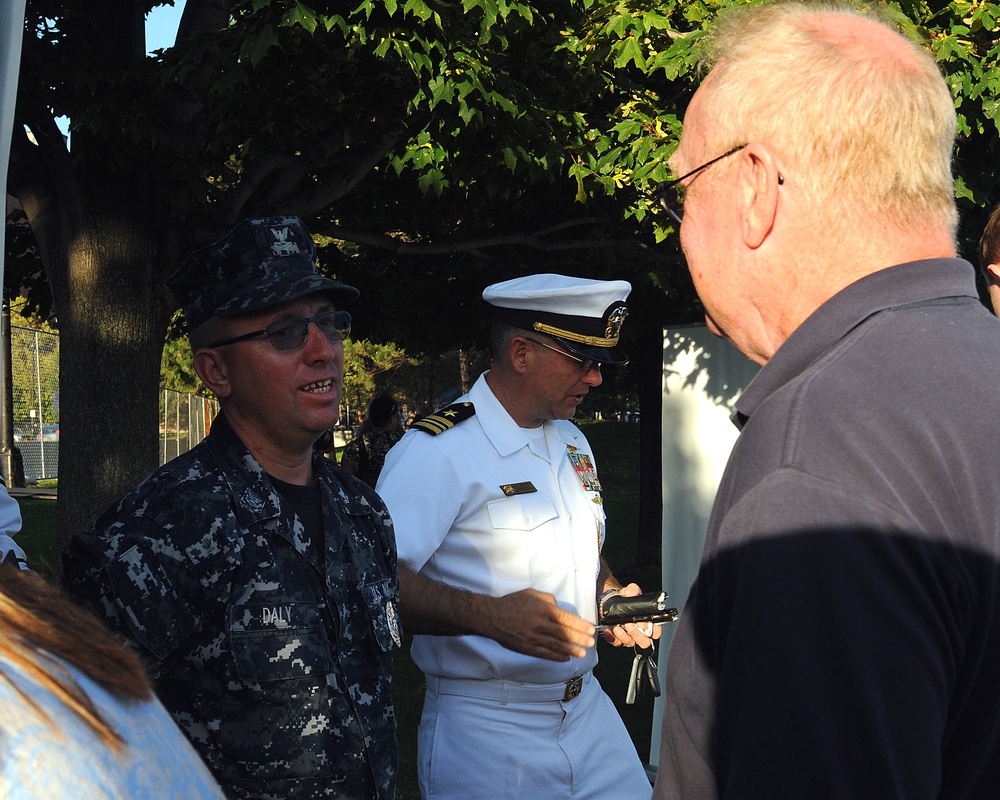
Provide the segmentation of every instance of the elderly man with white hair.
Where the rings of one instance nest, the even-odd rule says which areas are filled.
[[[718,491],[697,576],[670,651],[656,799],[743,798],[995,798],[1000,781],[1000,498],[996,485],[996,455],[1000,448],[1000,324],[978,300],[973,265],[955,257],[956,212],[950,164],[956,124],[954,102],[932,56],[886,23],[858,11],[814,4],[780,3],[725,13],[710,41],[711,70],[689,105],[674,163],[679,180],[664,188],[663,202],[681,219],[680,241],[710,326],[763,367],[736,403],[733,419],[741,431]],[[683,188],[683,209],[667,191]]]

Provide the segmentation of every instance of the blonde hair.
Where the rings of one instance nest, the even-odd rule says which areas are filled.
[[[152,695],[143,667],[138,657],[108,631],[97,618],[65,598],[60,591],[35,573],[0,566],[0,658],[12,663],[39,685],[50,692],[87,725],[109,747],[117,751],[123,746],[123,739],[104,719],[98,710],[72,677],[52,656],[65,660],[116,695],[129,699],[146,700]],[[0,668],[0,675],[44,718],[55,727],[51,720],[29,695],[21,691]]]
[[[945,223],[954,237],[957,221],[951,163],[956,127],[955,103],[932,55],[865,9],[827,3],[780,2],[724,12],[703,43],[703,65],[712,68],[702,95],[706,117],[718,126],[719,150],[758,139],[777,148],[800,173],[810,176],[803,184],[819,208],[832,204],[837,212],[855,210],[909,227]],[[838,14],[843,22],[823,18],[823,14]],[[876,35],[875,25],[883,27],[885,36]]]

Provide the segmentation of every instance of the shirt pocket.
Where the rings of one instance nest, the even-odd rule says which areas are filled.
[[[230,620],[230,641],[235,671],[242,682],[266,682],[323,676],[333,671],[333,660],[326,626],[321,609],[316,603],[277,603],[273,605],[263,604],[250,604],[233,607],[229,610]]]
[[[499,577],[514,580],[533,580],[546,577],[552,574],[558,564],[557,531],[558,512],[548,498],[538,493],[532,493],[498,499],[485,504],[492,528],[488,545],[487,561]]]
[[[223,777],[232,781],[277,781],[323,778],[334,783],[339,777],[329,755],[350,748],[358,736],[345,689],[338,682],[322,608],[318,603],[248,604],[229,608],[229,634],[232,660],[231,679],[227,681],[219,725]]]

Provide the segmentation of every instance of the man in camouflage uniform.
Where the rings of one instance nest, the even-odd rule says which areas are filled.
[[[391,653],[400,646],[395,540],[385,507],[374,492],[322,456],[313,444],[336,423],[343,376],[343,338],[350,333],[350,316],[333,305],[356,298],[357,290],[317,274],[311,237],[297,218],[245,220],[222,240],[193,254],[169,283],[186,314],[197,373],[220,400],[222,409],[205,441],[151,474],[86,532],[73,538],[63,558],[66,587],[148,658],[158,695],[232,798],[393,798],[397,771],[396,728],[391,702]]]

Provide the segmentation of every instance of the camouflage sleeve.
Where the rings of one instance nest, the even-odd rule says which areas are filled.
[[[397,558],[394,529],[391,517],[383,501],[366,486],[366,494],[377,516],[378,522],[377,528],[383,557],[387,570],[387,579],[376,585],[365,585],[361,587],[362,596],[369,608],[374,632],[377,641],[384,651],[389,652],[402,647],[402,633],[399,612],[399,584],[397,570]]]
[[[394,525],[385,503],[379,494],[370,486],[355,476],[338,468],[332,471],[341,485],[343,495],[350,506],[352,498],[360,495],[366,507],[371,510],[381,556],[390,574],[396,577],[397,552]]]
[[[394,525],[386,504],[378,494],[366,484],[359,482],[359,487],[376,514],[381,525],[377,525],[383,555],[391,575],[396,576],[397,558],[397,552]]]
[[[204,571],[196,566],[186,550],[174,546],[164,530],[147,518],[136,517],[103,530],[79,534],[73,538],[63,554],[63,584],[73,597],[100,617],[122,638],[157,661],[165,660],[201,629],[204,619],[223,604],[197,576]],[[217,584],[214,589],[229,594]]]

